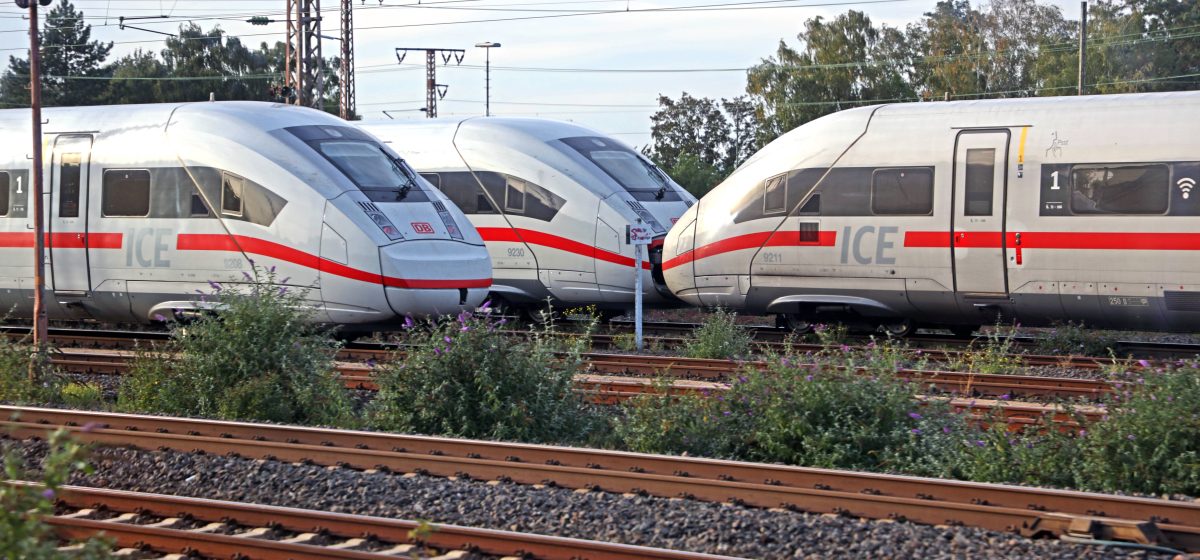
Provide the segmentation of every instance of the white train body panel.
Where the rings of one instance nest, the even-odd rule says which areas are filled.
[[[406,156],[411,164],[461,206],[487,243],[494,271],[493,291],[515,304],[536,305],[550,298],[560,305],[590,304],[619,309],[632,306],[635,280],[633,247],[625,242],[626,227],[641,218],[650,223],[659,242],[644,254],[643,282],[645,301],[650,305],[671,303],[659,270],[659,246],[671,224],[696,200],[639,154],[612,139],[577,125],[549,120],[491,117],[453,120],[367,122],[359,124]],[[616,158],[629,167],[604,169],[604,157]]]
[[[1200,192],[1191,187],[1200,179],[1200,138],[1194,124],[1200,117],[1200,93],[1171,93],[884,105],[842,111],[806,124],[765,147],[686,214],[668,235],[663,253],[666,281],[676,295],[695,305],[720,305],[757,313],[791,314],[819,321],[823,313],[889,320],[900,317],[927,324],[974,325],[1013,320],[1030,325],[1072,320],[1097,326],[1188,331],[1200,329]]]
[[[490,286],[490,263],[478,233],[447,199],[417,176],[403,200],[394,200],[396,190],[360,187],[361,173],[353,178],[332,162],[369,161],[403,176],[400,158],[379,142],[341,120],[316,111],[266,103],[232,102],[45,109],[43,113],[47,304],[51,317],[143,322],[211,306],[197,292],[212,293],[212,283],[235,286],[246,281],[253,264],[274,269],[279,282],[305,290],[316,321],[353,324],[388,322],[400,316],[447,313],[479,304]],[[28,317],[32,308],[32,224],[28,194],[30,122],[28,110],[0,110],[0,134],[10,150],[0,166],[0,242],[0,305]]]

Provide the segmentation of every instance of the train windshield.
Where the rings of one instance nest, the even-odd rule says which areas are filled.
[[[671,187],[671,183],[664,172],[628,148],[611,140],[601,137],[576,137],[560,139],[562,142],[587,159],[629,192],[638,200],[656,201],[679,200],[678,194]]]
[[[289,129],[336,167],[374,202],[428,202],[428,196],[421,188],[415,172],[401,159],[390,153],[368,136],[348,127],[308,126]]]

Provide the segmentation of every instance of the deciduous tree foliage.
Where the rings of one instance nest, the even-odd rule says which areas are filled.
[[[84,23],[83,14],[68,0],[63,0],[46,14],[40,38],[42,46],[41,63],[43,103],[47,105],[85,105],[104,104],[106,100],[103,94],[107,86],[105,78],[112,72],[105,62],[113,45],[91,40],[91,26]],[[30,62],[27,55],[21,58],[10,56],[7,70],[0,79],[0,101],[5,107],[29,105]]]
[[[853,10],[830,19],[815,17],[804,22],[795,44],[782,39],[775,52],[748,71],[745,104],[753,109],[752,116],[713,100],[682,95],[677,101],[660,95],[660,110],[652,118],[653,158],[698,195],[710,188],[759,146],[804,123],[841,109],[884,102],[910,102],[1076,94],[1078,79],[1078,22],[1044,0],[941,0],[919,20],[901,29],[873,23],[866,14]],[[1088,36],[1085,93],[1096,94],[1193,89],[1200,83],[1200,2],[1173,0],[1094,0],[1089,3]],[[729,126],[735,114],[744,116],[738,127]],[[729,147],[738,144],[737,157],[729,158]],[[754,130],[753,142],[742,133]]]

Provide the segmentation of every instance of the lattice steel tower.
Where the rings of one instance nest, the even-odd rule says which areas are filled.
[[[287,37],[285,61],[285,85],[294,93],[294,104],[322,109],[324,89],[323,60],[321,46],[321,27],[320,0],[287,0]]]

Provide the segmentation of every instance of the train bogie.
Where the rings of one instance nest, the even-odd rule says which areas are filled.
[[[706,197],[674,227],[665,244],[667,283],[678,296],[696,305],[715,305],[783,315],[798,325],[824,320],[856,320],[897,326],[905,322],[968,327],[998,321],[1035,325],[1072,320],[1098,326],[1192,331],[1200,327],[1200,196],[1190,193],[1200,171],[1200,140],[1190,133],[1189,116],[1200,116],[1200,94],[1175,93],[884,105],[843,111],[806,124],[764,148]]]
[[[351,324],[393,322],[398,315],[447,313],[480,303],[491,278],[482,241],[463,215],[381,143],[344,122],[320,112],[281,105],[233,102],[46,109],[45,135],[47,307],[51,317],[123,321],[149,321],[209,311],[216,305],[206,294],[236,288],[271,270],[277,283],[304,292],[315,321]],[[33,242],[28,196],[29,161],[20,158],[0,163],[0,207],[0,248],[9,266],[0,268],[0,304],[14,307],[17,316],[31,313]],[[28,112],[0,111],[6,145],[24,145],[28,136]]]

